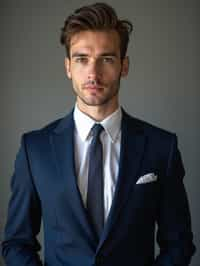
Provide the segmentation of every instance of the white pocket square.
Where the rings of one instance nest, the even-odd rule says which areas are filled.
[[[154,182],[157,180],[157,175],[153,174],[155,173],[150,173],[148,174],[144,174],[146,175],[142,176],[137,180],[136,184],[143,184],[147,183]]]

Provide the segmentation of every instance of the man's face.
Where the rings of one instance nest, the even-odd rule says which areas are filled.
[[[70,58],[65,58],[65,64],[67,76],[72,80],[72,84],[77,97],[77,101],[79,105],[88,106],[93,106],[110,107],[118,104],[118,94],[121,76],[126,76],[128,72],[128,58],[121,60],[120,53],[120,40],[117,31],[83,31],[76,34],[72,37],[70,44]]]

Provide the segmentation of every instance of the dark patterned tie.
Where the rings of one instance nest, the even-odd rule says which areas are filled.
[[[102,144],[100,138],[100,133],[102,132],[103,128],[100,124],[95,124],[92,129],[92,132],[93,138],[89,148],[89,159],[88,178],[88,182],[87,203],[87,207],[90,219],[91,222],[97,235],[98,239],[99,240],[104,224],[104,197],[103,174],[103,157]]]

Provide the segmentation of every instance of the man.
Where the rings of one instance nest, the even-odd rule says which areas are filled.
[[[187,198],[183,183],[184,169],[178,148],[176,135],[155,127],[147,123],[131,117],[119,106],[118,95],[121,77],[127,76],[129,63],[126,51],[132,27],[131,22],[119,20],[114,10],[108,4],[98,3],[80,8],[67,18],[61,34],[61,43],[65,45],[67,53],[65,61],[66,73],[71,80],[77,101],[74,110],[64,118],[54,122],[40,130],[24,134],[22,138],[21,147],[16,159],[15,170],[11,183],[12,193],[8,211],[8,218],[5,231],[5,239],[2,246],[3,255],[8,266],[33,266],[42,265],[38,253],[40,246],[36,238],[40,230],[41,217],[44,225],[44,265],[53,266],[88,266],[93,265],[116,266],[126,265],[141,266],[188,266],[195,249],[192,240],[191,223]],[[154,258],[154,235],[156,223],[158,227],[157,234],[157,241],[160,247],[160,254]]]

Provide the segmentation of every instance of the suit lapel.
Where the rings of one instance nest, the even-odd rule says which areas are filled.
[[[84,206],[78,186],[75,172],[74,153],[74,127],[73,112],[72,112],[62,120],[56,128],[50,138],[50,139],[59,177],[60,187],[63,202],[69,202],[75,216],[79,220],[79,224],[83,229],[87,235],[94,249],[96,245],[95,236],[90,225],[86,210]],[[105,240],[108,238],[113,226],[117,221],[118,216],[122,208],[129,196],[129,193],[134,183],[136,183],[137,175],[139,169],[142,161],[146,138],[143,133],[143,129],[139,127],[134,119],[129,117],[125,112],[123,112],[122,126],[121,147],[118,179],[112,205],[104,229],[103,233],[97,248],[96,253],[101,248]]]
[[[94,236],[88,220],[87,214],[82,199],[77,183],[77,180],[75,172],[74,151],[74,127],[73,112],[72,112],[63,119],[55,130],[54,134],[51,137],[51,141],[54,157],[56,164],[59,177],[60,186],[62,198],[62,202],[68,202],[70,202],[70,206],[75,216],[79,221],[80,226],[82,226],[89,239],[91,240],[91,243],[94,243]],[[65,204],[63,203],[63,207]]]
[[[99,245],[97,251],[101,247],[103,243],[109,236],[110,231],[112,230],[112,226],[116,223],[117,218],[124,204],[128,198],[131,188],[136,181],[138,172],[140,168],[143,156],[145,144],[146,139],[143,132],[143,129],[134,124],[134,119],[130,117],[123,111],[122,127],[121,146],[120,158],[118,179],[112,205],[110,211]]]

